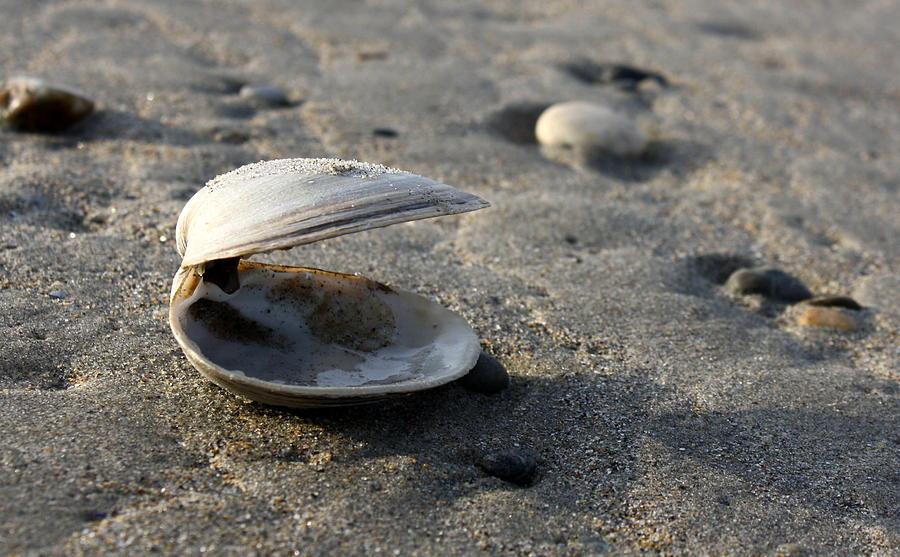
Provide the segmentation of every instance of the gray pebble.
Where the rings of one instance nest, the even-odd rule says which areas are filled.
[[[48,295],[53,298],[60,299],[64,299],[67,295],[66,291],[60,290],[49,291]]]
[[[66,87],[51,84],[35,77],[15,77],[8,80],[0,91],[0,122],[22,131],[54,132],[63,130],[91,114],[94,109],[94,103],[84,95]]]
[[[789,303],[795,303],[812,298],[812,294],[802,281],[778,269],[762,267],[753,269],[740,269],[734,272],[728,279],[725,287],[736,294],[759,294],[774,300]]]
[[[511,483],[522,486],[528,486],[534,481],[537,469],[537,454],[527,449],[515,448],[486,455],[479,463],[479,467],[488,474]]]
[[[290,104],[286,94],[282,88],[274,85],[248,85],[243,86],[239,92],[239,97],[262,104],[273,106],[285,106]]]
[[[458,383],[463,387],[468,390],[485,394],[494,394],[507,388],[510,382],[508,373],[502,364],[493,357],[485,352],[482,352],[479,357],[475,365],[469,373],[458,380]]]

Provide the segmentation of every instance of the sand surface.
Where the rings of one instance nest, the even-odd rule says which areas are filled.
[[[83,90],[98,102],[95,115],[54,136],[0,130],[0,553],[18,555],[374,555],[514,555],[681,554],[897,555],[900,544],[900,216],[900,28],[897,2],[571,1],[424,2],[175,0],[43,1],[0,1],[0,77],[33,74]],[[412,171],[484,196],[494,207],[470,214],[370,231],[280,253],[271,260],[357,273],[429,296],[464,315],[512,376],[511,388],[490,398],[455,385],[369,407],[315,412],[287,411],[241,400],[202,379],[186,360],[167,327],[167,294],[180,260],[174,246],[174,225],[185,200],[214,175],[260,159],[322,156],[359,159]],[[536,107],[574,99],[604,103],[638,120],[652,135],[649,154],[638,160],[571,161],[546,158],[528,135]],[[849,294],[866,307],[852,316],[861,327],[853,332],[796,326],[796,308],[729,293],[721,284],[732,269],[748,265],[773,265],[803,280],[815,294]],[[475,464],[487,454],[519,446],[539,455],[537,481],[523,488],[487,475]],[[666,76],[668,88],[644,82],[635,90],[588,79],[571,64],[622,62]],[[237,95],[244,84],[278,85],[288,93],[289,106],[269,106]]]

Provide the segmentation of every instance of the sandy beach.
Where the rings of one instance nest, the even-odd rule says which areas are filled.
[[[900,554],[900,356],[900,4],[895,2],[571,1],[132,0],[0,2],[0,81],[25,74],[77,89],[96,102],[93,114],[59,133],[0,128],[0,555],[82,555],[879,555]],[[332,410],[290,410],[243,400],[205,380],[188,362],[168,327],[169,290],[181,260],[175,246],[175,223],[184,204],[209,179],[250,162],[297,157],[336,157],[395,166],[482,196],[492,208],[362,232],[260,257],[266,261],[356,273],[427,296],[462,315],[511,376],[510,388],[489,397],[452,384],[377,404]],[[643,155],[586,157],[543,150],[534,139],[534,122],[546,106],[573,99],[600,104],[636,123],[649,140]],[[725,281],[739,268],[775,268],[801,281],[814,296],[848,296],[862,308],[811,305],[738,292]],[[479,465],[487,456],[512,449],[536,456],[536,476],[524,487],[492,476]],[[811,307],[824,307],[847,327],[824,326]],[[273,87],[284,99],[248,91],[248,87]]]

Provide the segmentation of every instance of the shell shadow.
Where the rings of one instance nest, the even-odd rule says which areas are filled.
[[[774,408],[726,413],[669,412],[659,415],[647,424],[654,437],[669,447],[678,467],[695,468],[699,465],[719,470],[761,490],[773,491],[800,499],[803,503],[831,513],[841,519],[900,522],[900,472],[900,411],[886,412],[884,408],[869,408],[858,415],[829,412]],[[876,390],[897,394],[897,387],[884,380]],[[723,492],[717,499],[720,504],[729,505],[731,494]],[[872,389],[856,383],[853,388],[863,393]],[[871,451],[874,446],[883,446],[883,451]]]
[[[490,397],[469,392],[454,384],[372,406],[313,411],[275,410],[293,418],[336,433],[363,448],[343,456],[345,469],[365,470],[385,458],[402,456],[417,464],[395,485],[368,500],[372,512],[392,513],[411,498],[431,504],[436,511],[451,501],[493,491],[516,492],[524,500],[574,513],[618,512],[627,507],[632,485],[659,475],[659,460],[646,460],[647,444],[663,447],[666,475],[721,472],[722,481],[732,476],[756,488],[794,497],[836,520],[853,519],[878,525],[891,518],[892,509],[900,508],[900,474],[896,474],[900,451],[900,412],[889,413],[874,399],[853,415],[776,408],[722,413],[697,411],[692,401],[636,372],[629,376],[571,376],[552,378],[516,377],[508,390]],[[488,476],[476,466],[480,455],[516,446],[533,448],[540,456],[537,480],[526,489]],[[753,498],[745,502],[747,490],[709,487],[719,504],[757,504]],[[774,520],[785,510],[774,503],[758,511]],[[573,526],[570,535],[587,539],[597,532]],[[876,381],[874,388],[896,394],[896,385]],[[870,447],[889,444],[883,452],[871,452]],[[664,408],[679,407],[684,410],[655,410],[662,399]],[[864,391],[873,387],[861,383],[854,388]]]
[[[572,497],[570,480],[596,482],[605,495],[593,503],[615,508],[624,505],[621,484],[631,478],[641,426],[648,421],[648,401],[653,397],[657,387],[641,379],[608,378],[603,387],[584,377],[540,378],[519,376],[506,391],[490,396],[472,393],[453,383],[436,389],[367,406],[321,410],[277,410],[256,405],[262,411],[273,411],[341,436],[342,444],[363,447],[341,456],[341,468],[369,477],[367,471],[402,457],[413,468],[396,472],[389,490],[378,484],[358,487],[358,495],[366,498],[367,511],[377,516],[390,516],[408,507],[408,501],[417,500],[421,508],[433,508],[437,520],[444,505],[492,492],[508,492],[534,504],[581,512],[588,510]],[[516,447],[532,449],[539,457],[536,477],[526,488],[490,476],[477,465],[487,454]],[[587,524],[567,524],[570,537],[585,540],[596,538],[596,532]],[[570,456],[591,447],[603,447],[593,459],[574,459]],[[550,533],[545,541],[552,544]]]

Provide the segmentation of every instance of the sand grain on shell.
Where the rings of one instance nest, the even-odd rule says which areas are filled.
[[[335,176],[358,177],[375,177],[385,174],[396,174],[404,171],[386,166],[353,160],[345,160],[330,158],[301,158],[297,159],[282,159],[263,161],[247,165],[218,176],[206,183],[209,188],[235,181],[248,180],[266,176],[297,174],[304,175],[326,174]]]

